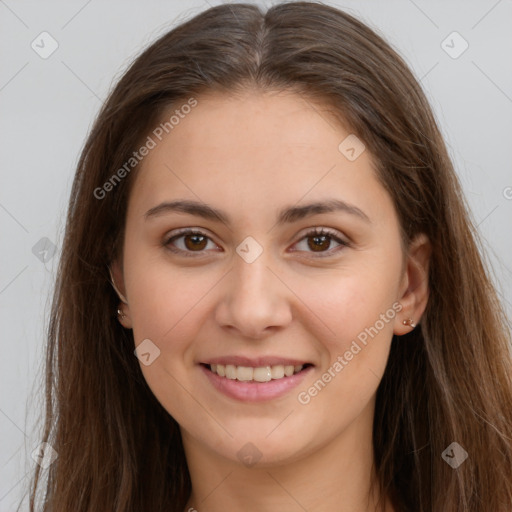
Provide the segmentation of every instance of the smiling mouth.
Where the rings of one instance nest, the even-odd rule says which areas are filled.
[[[295,366],[291,365],[277,365],[258,367],[253,367],[217,364],[201,364],[206,368],[213,373],[221,377],[231,380],[236,380],[246,382],[268,382],[272,380],[278,380],[290,377],[303,371],[307,368],[314,365],[308,363],[307,364]]]

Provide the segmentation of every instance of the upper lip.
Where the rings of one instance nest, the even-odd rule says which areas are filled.
[[[248,367],[261,367],[281,365],[286,366],[296,366],[308,364],[313,364],[308,361],[277,356],[264,356],[255,358],[251,358],[243,356],[223,356],[219,357],[214,357],[202,362],[208,365],[215,364],[241,366]]]

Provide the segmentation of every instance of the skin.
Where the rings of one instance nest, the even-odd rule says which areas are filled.
[[[291,92],[267,93],[248,91],[240,95],[209,94],[198,97],[198,105],[144,158],[129,199],[123,255],[112,267],[117,287],[124,297],[122,325],[133,330],[135,346],[149,338],[161,352],[149,366],[140,364],[145,379],[158,400],[180,425],[193,488],[186,510],[215,512],[228,510],[263,511],[375,511],[378,496],[370,481],[373,471],[372,426],[376,391],[386,366],[393,334],[402,335],[413,329],[402,322],[409,317],[418,323],[428,300],[427,278],[430,244],[423,234],[414,239],[407,253],[402,253],[398,219],[391,199],[374,174],[372,157],[367,149],[354,161],[349,161],[337,147],[351,132],[329,117],[326,109]],[[208,358],[230,355],[295,357],[316,365],[303,382],[282,397],[257,404],[230,399],[213,388],[198,364]],[[402,308],[307,405],[300,404],[296,395],[312,386],[365,329],[373,325],[394,303]],[[369,220],[341,211],[317,214],[285,225],[276,224],[278,210],[329,198],[344,200],[362,210]],[[186,213],[168,212],[146,218],[144,213],[161,203],[179,198],[200,201],[225,212],[231,218],[228,224]],[[247,263],[235,250],[248,235],[254,238],[264,251],[253,263]],[[317,252],[314,237],[304,238],[315,227],[328,229],[350,245],[342,246],[333,239]],[[165,243],[180,228],[198,228],[208,237],[198,250],[187,236]],[[247,467],[236,453],[249,442],[262,454],[256,465]],[[172,253],[170,245],[192,256]]]

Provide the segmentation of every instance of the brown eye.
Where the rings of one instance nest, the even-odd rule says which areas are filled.
[[[188,235],[184,235],[183,238],[185,242],[186,249],[195,250],[200,250],[204,249],[207,244],[207,237],[199,234],[190,234]]]
[[[307,240],[307,248],[306,252],[322,253],[321,257],[329,256],[337,252],[342,248],[348,246],[349,244],[341,239],[334,233],[326,230],[322,229],[315,229],[307,233],[299,243],[303,240]],[[333,249],[329,249],[333,241],[339,245]]]
[[[163,241],[162,245],[175,253],[185,256],[195,256],[190,253],[204,253],[210,241],[214,245],[210,238],[203,232],[191,230],[184,230],[179,233],[172,236]]]
[[[320,251],[323,252],[323,250],[329,248],[331,242],[331,238],[327,235],[316,235],[314,236],[308,236],[308,247],[312,249],[312,250],[316,252]]]

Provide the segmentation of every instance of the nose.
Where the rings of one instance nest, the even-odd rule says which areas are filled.
[[[223,281],[222,295],[217,307],[215,316],[218,325],[230,331],[233,336],[254,339],[261,339],[276,331],[285,328],[292,320],[291,301],[293,294],[279,275],[279,271],[272,266],[264,251],[254,262],[248,263],[236,254],[233,267]]]

